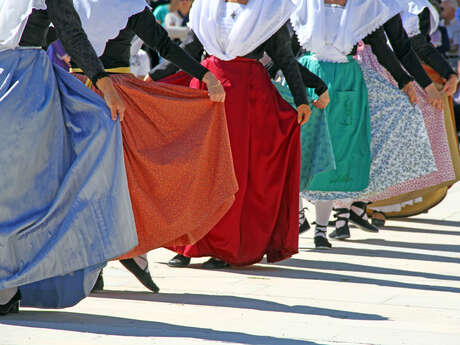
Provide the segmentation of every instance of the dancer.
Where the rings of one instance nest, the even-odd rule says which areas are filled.
[[[429,175],[391,188],[383,193],[372,198],[373,202],[372,210],[379,211],[373,213],[373,222],[383,225],[385,221],[384,213],[389,212],[393,216],[400,214],[404,216],[414,214],[425,211],[438,203],[445,194],[448,186],[456,182],[459,177],[456,172],[460,171],[460,164],[455,133],[449,101],[445,100],[444,106],[442,110],[435,109],[425,102],[422,93],[417,90],[421,96],[420,105],[424,115],[437,165],[437,171]],[[414,48],[421,60],[427,64],[426,69],[434,79],[439,80],[443,85],[442,92],[447,96],[451,96],[456,90],[458,79],[454,71],[446,60],[430,42],[430,34],[436,30],[439,22],[439,14],[437,10],[428,0],[415,0],[408,3],[402,16],[404,26],[409,35]],[[382,74],[387,77],[385,71],[381,70],[375,62],[363,52],[362,60]]]
[[[310,181],[316,174],[330,170],[335,169],[335,162],[333,150],[326,118],[324,112],[319,110],[325,108],[329,102],[328,86],[318,77],[312,73],[302,65],[297,63],[301,73],[305,88],[314,88],[316,100],[312,103],[316,106],[312,110],[309,120],[301,129],[301,164],[300,179],[304,181]],[[274,80],[274,83],[283,98],[295,108],[295,102],[288,88],[282,83],[275,81],[281,77],[278,66],[269,57],[265,56],[262,60],[270,76]],[[302,197],[299,194],[299,234],[309,230],[310,225],[305,215],[307,208]],[[288,24],[289,31],[291,36],[291,46],[293,54],[296,56],[300,55],[301,48],[290,24]]]
[[[301,185],[306,198],[315,201],[317,219],[314,241],[316,248],[324,249],[332,247],[326,237],[326,231],[334,200],[339,202],[337,212],[336,230],[329,235],[334,238],[342,239],[350,237],[348,224],[352,202],[396,183],[426,174],[434,170],[431,150],[421,114],[410,105],[409,101],[403,94],[370,70],[360,68],[351,56],[357,51],[353,47],[362,39],[369,43],[379,60],[395,76],[401,89],[414,101],[411,79],[401,68],[397,59],[385,43],[386,39],[383,25],[400,12],[399,4],[388,1],[361,2],[322,0],[302,0],[291,18],[292,24],[302,47],[311,52],[301,57],[300,62],[327,82],[333,101],[327,108],[327,118],[332,137],[337,169],[317,175],[308,186]],[[418,73],[425,78],[424,86],[431,91],[436,88],[418,63]],[[411,54],[410,45],[404,54],[406,63]],[[403,139],[408,132],[413,134],[410,139]],[[419,161],[420,156],[428,159],[428,163]],[[380,97],[375,93],[379,87]]]
[[[8,164],[2,164],[0,178],[0,249],[0,315],[18,311],[20,299],[23,306],[50,308],[62,308],[76,304],[88,294],[105,262],[123,254],[135,246],[137,242],[123,159],[120,124],[110,119],[123,118],[124,106],[85,35],[78,16],[70,0],[3,0],[0,15],[0,134],[4,144],[0,149],[0,159]],[[92,81],[101,90],[110,109],[96,96],[61,68],[53,66],[41,47],[51,21],[61,36],[64,47],[74,61],[79,63]]]
[[[126,117],[122,124],[123,141],[128,181],[140,245],[122,257],[121,263],[138,278],[141,283],[155,293],[160,290],[149,274],[147,256],[137,257],[161,246],[185,245],[194,243],[201,238],[218,222],[231,206],[238,187],[235,178],[224,110],[225,91],[214,75],[171,41],[167,33],[157,22],[144,0],[119,1],[109,0],[73,0],[82,20],[83,26],[108,72],[112,72],[115,85],[127,106]],[[135,34],[147,45],[155,50],[165,59],[180,67],[194,77],[206,84],[210,99],[219,103],[211,103],[206,96],[206,92],[152,82],[148,83],[139,80],[129,73],[130,45]],[[110,12],[111,21],[103,21]],[[73,68],[73,72],[79,72],[78,68]],[[87,78],[82,76],[81,80],[85,82]]]
[[[191,257],[212,256],[203,264],[202,268],[223,268],[231,264],[241,266],[257,263],[266,255],[270,263],[288,258],[298,251],[298,187],[300,163],[299,126],[307,121],[311,111],[308,105],[300,73],[290,47],[289,32],[285,24],[295,7],[290,0],[253,0],[223,1],[196,0],[193,5],[190,14],[191,32],[182,47],[199,61],[204,51],[211,55],[201,63],[213,72],[221,81],[227,93],[225,105],[233,157],[239,188],[234,205],[218,224],[201,240],[190,246],[172,247],[178,254],[168,264],[174,267],[188,266]],[[298,114],[280,97],[263,66],[259,61],[265,51],[281,68],[294,97]],[[162,79],[176,70],[170,63],[162,63],[149,74],[155,80]],[[205,89],[205,85],[194,79],[190,85],[195,88]]]

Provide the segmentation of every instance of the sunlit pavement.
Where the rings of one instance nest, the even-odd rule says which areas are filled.
[[[57,311],[24,309],[19,313],[0,318],[0,345],[21,344],[45,345],[134,344],[255,344],[292,345],[303,344],[460,345],[460,186],[456,186],[449,193],[446,200],[427,214],[399,221],[391,221],[377,234],[370,234],[352,228],[352,239],[345,242],[333,241],[334,249],[327,251],[317,251],[313,249],[311,230],[300,237],[300,253],[291,259],[277,264],[261,264],[250,267],[210,271],[200,269],[200,263],[207,259],[193,260],[189,269],[170,269],[166,264],[173,254],[163,249],[148,254],[154,280],[161,288],[161,294],[151,294],[144,288],[117,262],[110,263],[104,272],[106,291],[91,296],[73,308]]]

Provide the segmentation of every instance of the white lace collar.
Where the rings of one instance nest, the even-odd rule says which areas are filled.
[[[143,11],[147,5],[146,0],[73,0],[75,8],[81,19],[83,28],[85,31],[98,56],[102,55],[107,41],[117,37],[120,30],[126,27],[129,17]]]
[[[190,26],[208,53],[217,57],[222,60],[231,60],[237,57],[249,54],[266,41],[282,27],[287,21],[295,8],[292,0],[250,0],[247,5],[244,5],[242,10],[236,19],[228,37],[225,41],[225,48],[220,44],[217,36],[219,21],[217,20],[221,7],[226,5],[225,0],[195,0],[190,13]]]
[[[17,47],[19,43],[26,24],[28,17],[34,8],[37,9],[47,9],[44,0],[0,0],[0,50],[13,49]]]
[[[324,0],[298,0],[296,10],[291,17],[291,22],[302,47],[315,53],[319,59],[327,61],[338,62],[348,62],[346,55],[350,53],[355,44],[380,27],[391,18],[403,10],[397,0],[348,0],[346,5],[342,7],[340,15],[336,16],[336,21],[331,20],[334,16],[327,15],[326,10],[330,13],[337,12],[337,8],[332,8],[324,5]]]
[[[409,37],[412,37],[420,33],[420,25],[418,16],[425,8],[429,8],[430,16],[431,30],[430,34],[434,33],[437,29],[439,25],[440,19],[439,13],[433,5],[427,0],[401,0],[401,2],[405,7],[402,16],[403,25]]]

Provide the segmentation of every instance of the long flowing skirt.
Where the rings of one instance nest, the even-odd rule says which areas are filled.
[[[420,86],[416,85],[417,103],[422,112],[425,126],[429,137],[436,165],[436,169],[430,173],[404,182],[390,187],[382,193],[376,195],[371,198],[374,201],[394,198],[394,202],[407,201],[416,198],[424,193],[423,191],[431,187],[440,188],[444,186],[449,185],[456,180],[456,175],[453,163],[456,157],[452,157],[452,146],[448,137],[448,127],[451,120],[448,103],[445,107],[445,111],[439,110],[433,107],[428,103],[426,95]],[[380,65],[368,47],[363,50],[358,52],[358,59],[365,65],[371,68],[395,85],[396,83],[388,72]],[[454,152],[458,158],[458,149],[454,146]]]
[[[137,240],[128,189],[123,157],[120,124],[111,120],[109,110],[103,101],[65,71],[51,64],[45,53],[38,49],[18,49],[0,52],[0,133],[3,143],[0,147],[0,216],[0,289],[19,286],[24,289],[23,298],[27,299],[28,291],[36,291],[48,284],[63,287],[59,282],[79,273],[81,298],[90,292],[83,288],[83,280],[90,280],[95,276],[93,271],[103,266],[106,261],[121,255],[132,249],[137,244]],[[62,304],[52,296],[45,296],[45,288],[27,305],[47,307],[64,307],[67,303]]]
[[[324,80],[328,87],[331,100],[330,104],[326,107],[325,112],[333,147],[336,169],[325,172],[317,175],[307,187],[309,196],[314,200],[317,190],[321,195],[321,192],[358,192],[364,190],[369,185],[369,174],[371,158],[370,151],[370,128],[367,90],[359,67],[355,61],[350,58],[348,63],[335,63],[319,61],[312,54],[306,54],[299,59],[300,63]],[[313,96],[313,89],[307,89],[309,96]]]
[[[397,184],[428,174],[436,170],[429,140],[420,110],[411,106],[407,98],[403,93],[374,71],[351,61],[347,64],[335,64],[334,69],[330,68],[331,63],[319,62],[306,56],[306,60],[303,61],[312,72],[317,74],[330,84],[331,96],[331,107],[334,107],[334,88],[351,88],[342,79],[348,80],[353,79],[347,65],[356,65],[356,73],[363,77],[359,79],[355,78],[354,82],[367,89],[367,94],[369,102],[369,113],[360,112],[361,116],[370,118],[370,146],[371,162],[369,172],[369,185],[359,192],[324,191],[313,190],[313,185],[304,194],[307,199],[335,200],[343,199],[368,200],[371,196]],[[331,128],[337,127],[335,133],[330,133],[333,140],[344,130],[340,126],[341,122],[346,122],[343,118],[347,118],[347,108],[341,111],[335,110],[337,119],[328,123]],[[347,144],[343,143],[341,147],[348,148]],[[340,105],[340,95],[336,101]],[[328,117],[333,110],[328,109]],[[357,117],[357,110],[352,113]],[[359,157],[353,158],[359,161]],[[337,161],[338,156],[335,151]],[[367,156],[363,158],[367,161]]]
[[[139,245],[121,258],[133,257],[163,246],[173,246],[193,244],[210,231],[218,222],[233,204],[238,187],[234,171],[225,113],[224,104],[210,102],[206,92],[180,86],[163,84],[152,82],[146,83],[129,74],[111,75],[115,86],[127,107],[125,119],[122,123],[123,144],[129,188],[139,241]],[[82,81],[86,81],[86,77],[78,76]]]
[[[234,205],[214,228],[202,239],[192,246],[178,247],[172,249],[189,257],[213,256],[235,265],[247,265],[259,262],[265,254],[270,263],[288,258],[298,252],[298,202],[300,159],[300,130],[296,120],[296,112],[277,92],[262,64],[254,60],[240,58],[230,61],[222,61],[214,57],[204,60],[203,65],[213,72],[222,83],[227,93],[225,107],[233,157],[239,188]],[[205,85],[197,80],[192,80],[191,87],[204,89]],[[181,81],[181,77],[167,79],[173,82]]]
[[[325,111],[312,106],[311,107],[312,112],[307,123],[301,127],[301,160],[300,183],[300,190],[305,190],[310,184],[314,176],[320,173],[336,169],[334,154],[328,125]],[[281,95],[288,103],[295,108],[295,104],[294,99],[288,87],[284,83],[274,82],[274,84]]]

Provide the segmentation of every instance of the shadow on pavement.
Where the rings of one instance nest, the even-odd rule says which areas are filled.
[[[438,262],[451,263],[456,263],[460,264],[460,258],[451,257],[428,254],[423,254],[400,251],[389,250],[383,249],[370,249],[338,247],[334,247],[333,249],[328,251],[326,255],[344,255],[357,256],[379,258],[389,258],[409,260],[426,261]],[[304,247],[302,247],[298,250],[309,251],[316,251],[315,249]]]
[[[197,294],[191,294],[187,293],[183,294],[156,294],[140,292],[118,291],[105,291],[90,296],[101,298],[135,300],[171,303],[192,305],[224,307],[242,309],[250,309],[254,310],[274,312],[293,313],[307,315],[316,315],[342,319],[363,320],[377,320],[379,321],[388,319],[376,314],[372,314],[353,312],[333,309],[304,306],[290,306],[274,302],[264,300],[234,296]]]
[[[137,337],[157,337],[180,338],[189,338],[221,342],[240,343],[254,345],[319,345],[318,343],[308,341],[247,334],[247,333],[220,331],[214,329],[182,326],[159,322],[149,321],[145,321],[134,319],[99,315],[80,313],[53,311],[22,311],[18,314],[11,314],[5,317],[0,318],[0,324],[36,328],[70,331],[107,335],[111,335]],[[170,343],[175,343],[172,339]]]
[[[381,228],[380,231],[396,231],[400,232],[419,233],[428,234],[443,235],[456,236],[460,236],[460,229],[458,230],[440,230],[428,229],[414,228],[404,227],[392,226],[394,225],[389,226],[385,225],[385,227]],[[398,221],[403,221],[402,219],[398,219]]]
[[[364,277],[359,277],[350,275],[324,272],[313,270],[303,270],[281,267],[278,263],[271,266],[256,266],[248,268],[234,268],[220,272],[230,271],[234,273],[251,276],[276,277],[281,278],[300,279],[315,280],[332,281],[344,283],[368,284],[372,285],[410,289],[426,291],[436,291],[460,293],[460,288],[448,286],[429,285],[427,284],[409,283],[402,281],[396,281],[384,279],[379,279]],[[336,247],[334,250],[328,251],[328,255],[336,252]]]
[[[440,251],[451,252],[456,253],[460,253],[460,245],[439,244],[435,243],[419,243],[396,241],[390,241],[383,239],[362,239],[360,240],[346,240],[346,242],[353,243],[359,243],[373,245],[393,247],[425,250]]]
[[[424,272],[411,271],[405,270],[372,266],[363,265],[332,261],[304,260],[294,258],[275,264],[279,266],[297,268],[305,268],[327,270],[339,271],[362,272],[389,275],[395,275],[419,277],[430,279],[453,281],[460,281],[460,276],[447,275]]]
[[[428,224],[446,226],[451,226],[456,227],[460,229],[460,221],[439,220],[437,219],[417,218],[399,218],[397,219],[389,219],[392,221],[415,223]]]

